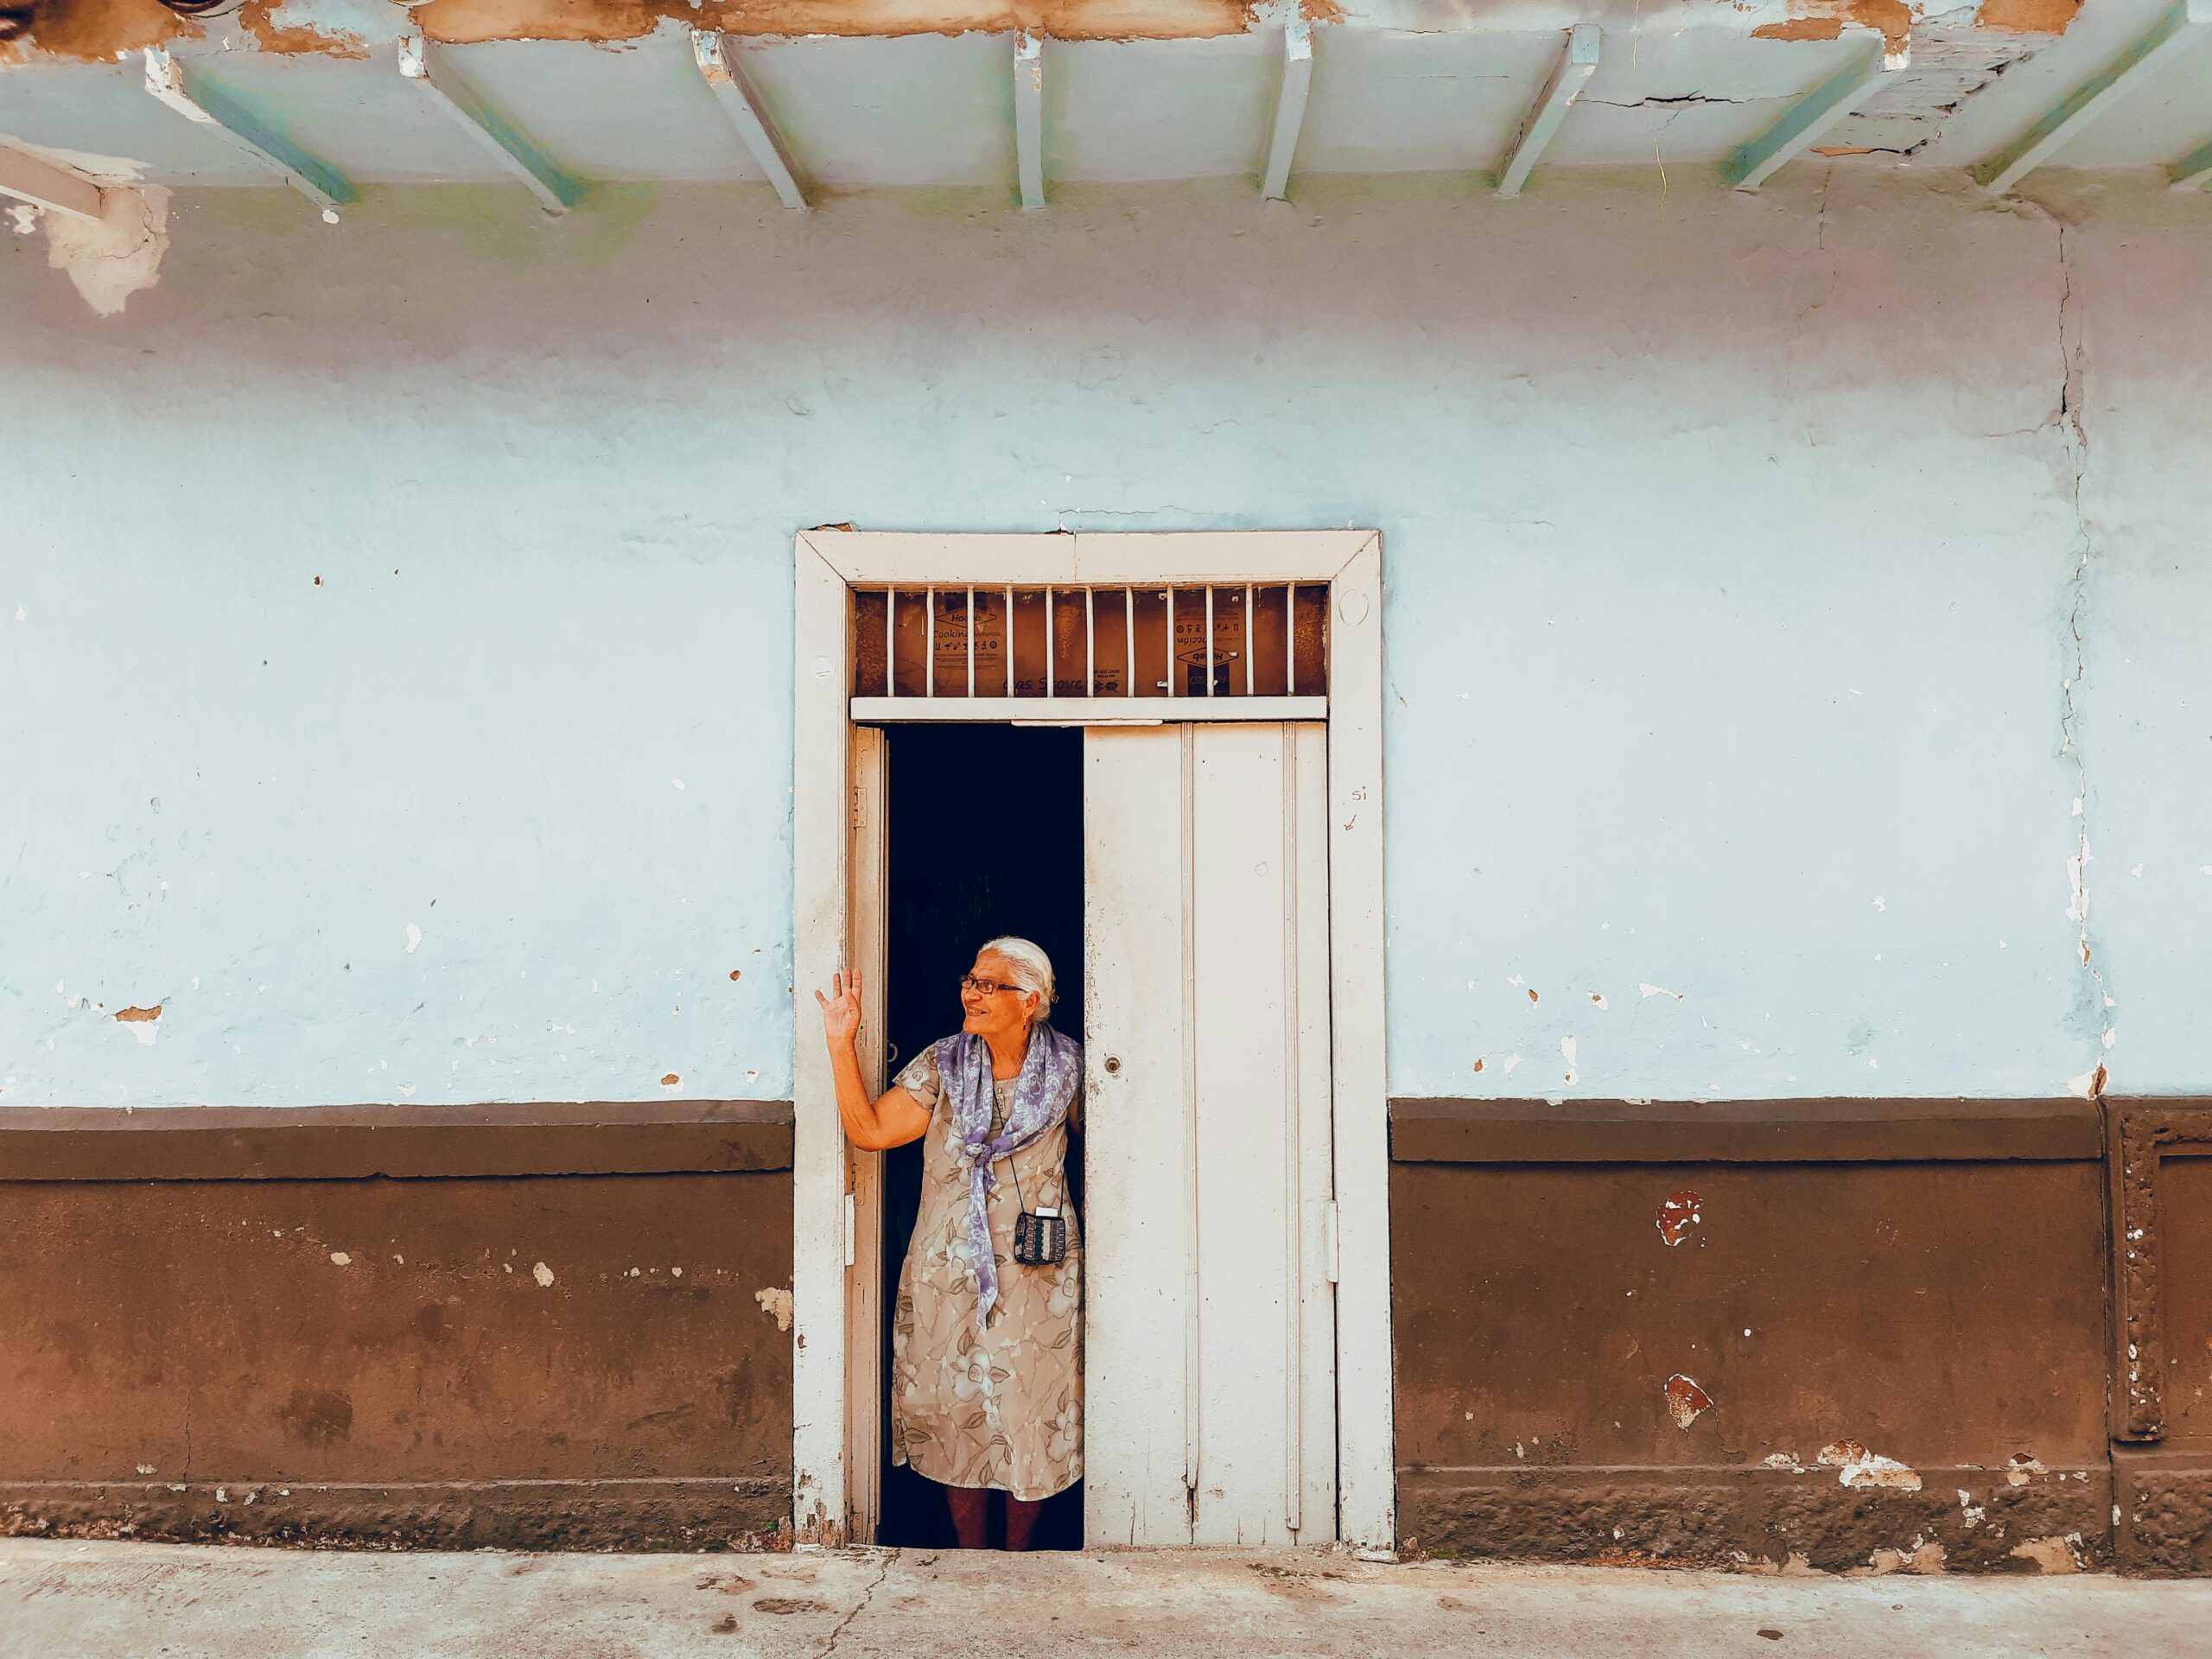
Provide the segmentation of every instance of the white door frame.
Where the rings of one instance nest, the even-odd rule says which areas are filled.
[[[837,1118],[830,1071],[809,993],[869,950],[880,918],[861,914],[880,889],[853,866],[851,827],[861,807],[852,715],[852,588],[1329,582],[1332,615],[1328,648],[1329,847],[1332,1139],[1338,1220],[1337,1409],[1339,1536],[1359,1545],[1389,1548],[1395,1540],[1385,1036],[1380,534],[1364,531],[1042,534],[934,534],[815,530],[798,534],[795,553],[793,858],[795,981],[793,1325],[793,1518],[799,1537],[836,1544],[873,1537],[881,1402],[877,1386],[880,1229],[861,1224],[861,1211],[880,1212],[880,1157],[850,1150]],[[1108,699],[1100,715],[1134,712]]]

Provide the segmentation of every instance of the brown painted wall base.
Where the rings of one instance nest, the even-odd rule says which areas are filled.
[[[791,1512],[786,1478],[748,1480],[476,1482],[383,1485],[252,1484],[171,1485],[156,1483],[0,1484],[0,1535],[454,1549],[493,1548],[522,1550],[757,1549],[772,1541]]]
[[[0,1531],[35,1534],[521,1548],[686,1548],[740,1544],[788,1522],[791,1440],[789,1111],[772,1102],[624,1105],[217,1112],[0,1114]]]
[[[2120,1560],[2132,1570],[2155,1576],[2212,1575],[2212,1453],[2171,1452],[2161,1447],[2117,1447],[2113,1461],[2114,1503],[2119,1511],[2118,1548]]]
[[[2017,1486],[1988,1468],[1922,1468],[1919,1491],[1842,1486],[1837,1469],[1816,1466],[1800,1471],[1684,1467],[1428,1470],[1401,1476],[1402,1529],[1408,1548],[1448,1556],[1773,1569],[2037,1572],[2108,1565],[2112,1481],[2105,1467],[2043,1471]]]
[[[2100,1108],[2088,1102],[1802,1102],[1629,1104],[1420,1101],[1393,1109],[1392,1227],[1401,1535],[1425,1551],[1552,1560],[1800,1566],[1828,1570],[2063,1570],[2130,1560],[2116,1530],[2107,1394],[2112,1356],[2106,1173]],[[2143,1541],[2177,1560],[2189,1550],[2186,1483],[2161,1475],[2159,1523],[2144,1522]]]

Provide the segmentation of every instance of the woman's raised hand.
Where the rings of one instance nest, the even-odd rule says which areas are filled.
[[[857,969],[834,976],[830,995],[825,996],[818,988],[815,994],[822,1010],[825,1037],[833,1048],[854,1043],[861,1021],[861,976]]]

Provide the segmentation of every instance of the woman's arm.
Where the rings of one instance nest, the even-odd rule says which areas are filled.
[[[849,975],[834,976],[830,996],[815,992],[822,1011],[840,1116],[850,1143],[864,1150],[882,1151],[918,1140],[927,1131],[931,1114],[905,1090],[895,1086],[872,1102],[861,1072],[855,1041],[860,1022],[861,976],[856,969]]]

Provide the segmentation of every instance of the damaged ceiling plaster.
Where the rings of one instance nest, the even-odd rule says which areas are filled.
[[[1282,175],[1459,172],[1482,184],[1508,160],[1572,29],[1602,42],[1583,92],[1547,134],[1541,169],[1722,163],[1739,156],[1883,48],[1891,58],[1808,143],[1819,162],[1960,169],[1980,167],[2168,15],[2177,0],[243,0],[204,14],[196,1],[105,0],[0,0],[0,147],[48,158],[97,183],[264,187],[283,181],[270,156],[149,98],[141,52],[152,48],[341,181],[326,218],[359,185],[514,182],[517,168],[413,93],[400,74],[398,42],[419,32],[557,182],[772,181],[734,137],[694,62],[693,29],[726,31],[763,117],[811,189],[1004,185],[1014,175],[1010,41],[1020,29],[1044,37],[1042,172],[1048,184],[1259,176],[1285,73],[1286,30],[1312,41],[1312,97]],[[2067,165],[2171,167],[2211,137],[2212,32],[2188,11],[2187,62],[2067,151]],[[127,266],[153,280],[164,215],[150,200],[143,213],[65,233],[73,261],[106,261],[105,295]]]

